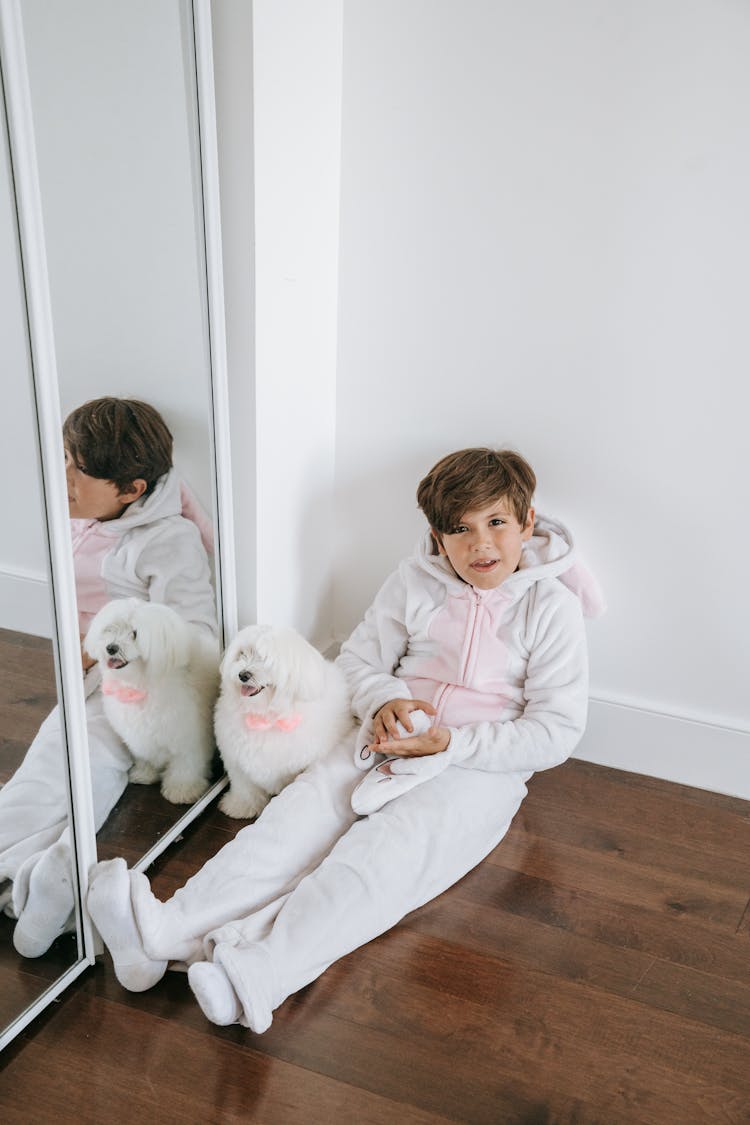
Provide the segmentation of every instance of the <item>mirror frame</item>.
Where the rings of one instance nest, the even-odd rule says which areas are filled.
[[[88,745],[83,689],[81,684],[75,585],[70,539],[60,403],[41,202],[20,0],[0,0],[0,64],[16,208],[39,445],[39,464],[46,524],[58,696],[66,737],[70,777],[70,811],[78,891],[76,911],[82,948],[78,960],[0,1033],[0,1051],[92,963],[101,947],[83,902],[90,868],[97,859],[90,777],[87,769]],[[217,613],[224,643],[237,632],[237,610],[222,252],[210,0],[185,0],[192,15],[202,195],[210,369],[210,420],[214,515],[217,537]],[[135,866],[144,870],[228,784],[224,776],[181,816]]]

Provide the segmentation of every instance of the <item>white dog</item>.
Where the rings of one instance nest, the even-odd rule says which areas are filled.
[[[353,727],[349,693],[342,672],[294,630],[260,625],[243,629],[227,648],[221,666],[221,693],[215,709],[215,737],[230,780],[230,789],[220,802],[219,808],[230,817],[251,818],[259,814],[272,796],[280,792],[298,774],[336,746]]]
[[[161,780],[161,794],[173,804],[191,804],[208,789],[214,746],[212,714],[219,687],[219,652],[217,643],[198,626],[189,623],[166,605],[129,598],[110,601],[95,617],[84,641],[85,651],[98,660],[101,670],[105,714],[136,760],[129,773],[130,781],[147,785]]]

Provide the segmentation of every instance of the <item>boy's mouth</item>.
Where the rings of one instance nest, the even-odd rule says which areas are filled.
[[[478,560],[470,564],[472,569],[482,573],[488,572],[498,565],[499,560],[495,559],[491,559],[489,560]]]

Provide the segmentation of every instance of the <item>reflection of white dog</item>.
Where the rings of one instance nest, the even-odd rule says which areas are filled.
[[[349,693],[342,673],[294,630],[255,625],[241,631],[226,650],[221,666],[221,692],[215,711],[216,739],[232,786],[218,806],[229,816],[249,819],[260,813],[269,800],[306,768],[333,748],[352,727]]]
[[[161,795],[174,804],[191,804],[207,790],[214,748],[212,713],[218,690],[218,647],[212,637],[165,605],[130,598],[111,601],[94,618],[84,642],[86,651],[100,663],[105,715],[136,759],[129,775],[131,781],[146,785],[161,780]]]

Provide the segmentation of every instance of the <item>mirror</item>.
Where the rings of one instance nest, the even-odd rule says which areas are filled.
[[[165,569],[172,568],[185,590],[201,583],[199,620],[218,622],[219,640],[236,629],[218,201],[208,0],[170,0],[133,4],[124,0],[74,0],[57,10],[41,0],[0,0],[4,76],[13,71],[13,97],[8,96],[13,175],[6,150],[2,173],[4,240],[14,241],[14,178],[23,252],[25,296],[20,271],[2,283],[17,290],[15,338],[3,330],[1,348],[6,369],[18,371],[18,355],[29,355],[24,295],[33,356],[34,394],[20,390],[20,377],[4,382],[11,406],[2,413],[14,436],[4,447],[8,505],[23,522],[31,562],[15,566],[40,604],[53,592],[55,626],[38,620],[35,599],[7,596],[14,614],[0,618],[0,657],[16,669],[12,698],[3,698],[3,716],[4,778],[20,774],[32,756],[27,748],[37,717],[54,701],[51,654],[59,649],[73,796],[54,801],[54,817],[72,819],[76,871],[83,881],[94,856],[94,827],[99,858],[122,855],[130,866],[146,867],[226,784],[220,776],[192,806],[164,799],[157,784],[128,784],[128,761],[102,725],[101,705],[93,723],[91,705],[101,697],[98,679],[82,675],[79,613],[86,610],[75,559],[76,526],[69,519],[60,431],[62,418],[81,403],[106,396],[145,400],[160,412],[174,437],[173,493],[181,500],[176,520],[193,520],[193,541],[215,548],[200,573],[186,565],[183,549],[167,552],[164,565],[145,580],[153,601]],[[87,914],[78,901],[74,925],[78,941],[62,935],[32,963],[40,970],[49,961],[57,992],[69,979],[61,957],[77,972],[93,959],[93,937]],[[34,448],[18,417],[25,412],[29,430],[34,431],[34,405],[41,438],[44,487],[33,496],[20,450]],[[26,1021],[35,1005],[12,990],[0,1014],[0,1048]],[[46,552],[30,518],[34,500],[45,509],[51,534],[51,584],[38,561]],[[8,934],[2,934],[2,963],[11,975],[26,972],[32,960],[14,958]],[[108,595],[124,597],[124,590],[109,588],[100,553],[94,565]],[[22,671],[26,664],[41,671],[33,693]],[[36,247],[43,266],[29,269]],[[130,577],[144,582],[135,562]],[[65,874],[75,888],[75,870]]]
[[[69,893],[73,917],[66,921],[67,932],[40,956],[20,958],[12,942],[17,916],[28,905],[22,945],[35,953],[38,879],[34,874],[39,853],[71,829],[65,728],[57,708],[59,676],[48,567],[50,554],[44,499],[40,485],[40,456],[26,309],[4,99],[0,98],[0,303],[3,378],[0,382],[0,471],[6,484],[0,497],[0,520],[4,528],[0,553],[0,1044],[5,1030],[22,1022],[24,1012],[33,1011],[46,994],[55,994],[83,957],[80,905],[74,885]],[[52,816],[38,815],[37,791],[28,779],[41,769],[47,783],[42,797],[54,805]]]
[[[179,0],[135,4],[118,0],[76,0],[51,8],[46,0],[23,0],[22,13],[45,240],[62,416],[89,400],[107,395],[147,401],[159,411],[174,437],[174,469],[212,521],[211,389],[198,114],[191,6]],[[133,864],[183,816],[184,807],[164,800],[157,785],[130,785],[97,833],[100,858],[118,854]],[[119,593],[111,580],[106,591]]]

